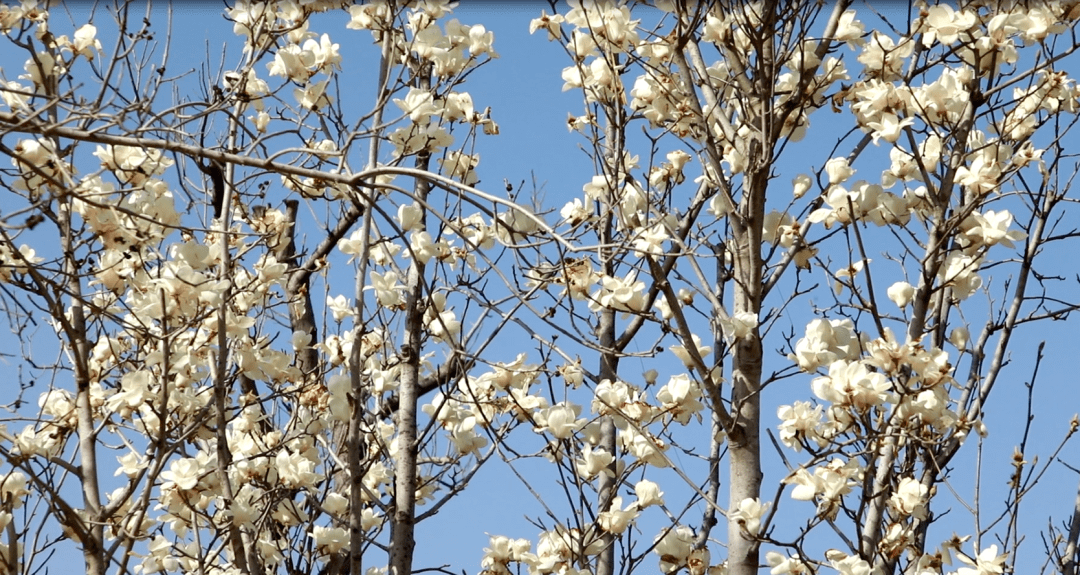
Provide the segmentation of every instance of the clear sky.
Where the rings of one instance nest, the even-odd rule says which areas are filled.
[[[567,113],[582,113],[581,97],[577,91],[562,92],[561,70],[569,63],[560,46],[548,42],[542,33],[530,37],[527,25],[547,5],[539,2],[463,2],[454,15],[465,24],[481,23],[495,33],[495,49],[502,57],[474,73],[466,85],[480,111],[489,105],[503,135],[479,141],[481,188],[501,192],[504,179],[529,192],[535,182],[546,206],[557,211],[565,202],[582,195],[581,188],[595,174],[588,157],[579,147],[587,142],[566,129]],[[1043,454],[1059,439],[1076,407],[1071,355],[1075,353],[1075,329],[1058,322],[1024,332],[1015,342],[1005,380],[987,408],[991,435],[982,460],[988,479],[982,496],[1000,501],[1009,456],[1018,440],[1011,439],[1022,423],[1026,400],[1023,383],[1028,380],[1034,351],[1040,340],[1047,340],[1046,356],[1034,398],[1034,432],[1047,439],[1036,443]],[[497,461],[476,477],[472,486],[431,520],[418,526],[417,567],[448,565],[455,571],[477,572],[488,534],[534,539],[540,530],[525,519],[543,513],[528,490]],[[178,3],[174,8],[171,72],[201,69],[208,53],[215,71],[223,54],[225,70],[232,68],[240,59],[240,45],[214,3]],[[343,102],[354,97],[365,111],[374,99],[371,35],[366,31],[345,30],[347,16],[340,13],[316,20],[311,29],[340,43],[344,61],[339,96]],[[818,169],[828,157],[826,153],[851,125],[848,115],[829,116],[825,110],[814,116],[807,140],[789,150],[776,183],[788,195],[788,182],[796,174]],[[1033,563],[1041,545],[1037,536],[1051,512],[1059,522],[1075,496],[1076,475],[1055,464],[1037,500],[1032,502],[1024,530],[1029,533],[1028,558]],[[810,376],[798,376],[768,390],[763,424],[775,427],[772,411],[777,403],[811,399]],[[978,451],[972,443],[957,461],[957,491],[970,495],[970,475]],[[794,308],[780,324],[787,332],[789,323],[800,337],[809,311]],[[769,497],[784,472],[772,453],[763,496]],[[944,539],[952,529],[962,534],[973,530],[968,514],[956,503],[957,525],[937,532]],[[543,465],[522,463],[545,489],[555,489],[555,477],[542,478]],[[0,63],[8,80],[21,73],[22,64],[0,53]],[[59,555],[49,565],[58,571],[82,565],[80,558]],[[1062,275],[1075,276],[1075,256],[1062,253]],[[1064,461],[1080,465],[1080,454],[1072,445],[1063,454]],[[107,22],[97,21],[104,45],[109,32]],[[869,179],[881,167],[860,167]],[[60,17],[53,17],[58,32],[66,27]],[[675,479],[663,487],[672,491],[680,489]],[[766,355],[766,362],[780,363],[779,355]],[[650,541],[655,531],[646,529],[641,538]],[[77,15],[88,5],[78,4],[70,9]],[[628,372],[636,372],[631,361],[625,363]],[[786,501],[787,510],[802,503]]]

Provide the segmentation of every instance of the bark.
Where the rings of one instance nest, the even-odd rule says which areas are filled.
[[[400,351],[401,371],[399,383],[399,402],[396,419],[398,448],[395,456],[394,505],[391,520],[389,571],[391,575],[407,575],[411,574],[415,547],[416,493],[419,486],[417,408],[420,395],[420,369],[426,305],[425,284],[425,265],[413,256],[407,274],[406,287],[407,293],[405,313],[404,338]],[[430,185],[425,180],[416,179],[414,187],[415,198],[422,205],[426,205]],[[431,158],[426,152],[417,156],[415,168],[427,171]],[[430,88],[430,81],[425,75],[431,71],[422,71],[417,82],[422,89]]]
[[[729,434],[729,509],[737,509],[743,500],[759,498],[762,480],[760,441],[760,386],[762,367],[762,349],[760,339],[755,328],[753,334],[735,343],[733,351],[732,386],[732,414],[735,420],[735,433]],[[746,533],[742,524],[731,516],[729,511],[728,541],[729,551],[728,567],[731,574],[747,575],[757,573],[759,562],[759,544]],[[737,286],[735,311],[758,312],[752,294]],[[746,273],[745,265],[754,259],[749,253],[736,257],[736,270],[737,276],[742,277],[755,275]],[[748,285],[760,286],[760,281]]]
[[[400,360],[402,364],[399,386],[399,405],[397,413],[397,435],[398,447],[394,459],[394,504],[392,517],[389,566],[391,575],[407,575],[411,573],[415,543],[414,531],[415,527],[416,491],[418,487],[417,450],[417,410],[424,308],[422,282],[424,266],[414,259],[408,271],[405,331]]]
[[[291,281],[286,283],[286,294],[289,304],[290,326],[293,332],[304,332],[311,336],[311,345],[296,352],[297,366],[307,379],[320,380],[318,370],[318,352],[314,345],[319,339],[310,293],[310,275],[305,275],[295,283]],[[289,229],[287,242],[282,252],[283,260],[293,265],[298,256],[295,239],[295,227],[299,202],[291,199],[285,202],[286,209],[285,214]]]

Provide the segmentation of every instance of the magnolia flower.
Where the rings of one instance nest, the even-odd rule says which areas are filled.
[[[592,218],[592,210],[584,204],[580,198],[576,198],[572,201],[567,203],[560,211],[561,216],[571,227],[575,227]]]
[[[908,38],[901,38],[899,42],[895,41],[885,33],[874,31],[870,39],[863,47],[863,51],[856,59],[865,66],[865,75],[889,82],[899,79],[905,59],[911,55],[915,44]]]
[[[401,294],[406,288],[397,282],[398,278],[396,272],[390,271],[382,274],[372,271],[369,276],[371,284],[362,288],[365,290],[375,290],[378,303],[382,306],[391,309],[399,308],[405,305]]]
[[[695,537],[692,528],[679,524],[676,528],[665,530],[657,539],[653,552],[660,556],[660,570],[664,573],[674,573],[684,566],[692,551]]]
[[[783,483],[796,485],[791,494],[792,499],[802,501],[812,501],[817,495],[819,490],[819,486],[817,478],[804,468],[801,467],[784,479]]]
[[[560,402],[535,414],[534,418],[538,426],[533,430],[539,433],[551,433],[556,439],[569,439],[586,424],[586,420],[577,417],[581,411],[581,406],[566,402]]]
[[[669,347],[670,351],[678,357],[688,369],[694,369],[697,365],[687,347],[682,344],[678,344]],[[702,345],[700,337],[696,334],[691,334],[693,345],[697,352],[699,358],[703,359],[711,353],[712,349],[710,346]]]
[[[622,496],[616,496],[611,500],[611,504],[609,509],[600,513],[597,519],[599,525],[602,530],[616,535],[623,533],[636,519],[639,513],[638,509],[633,504],[622,510]]]
[[[19,471],[11,471],[6,475],[0,476],[0,501],[11,502],[13,508],[18,508],[22,506],[24,497],[30,493],[28,487],[28,479],[26,475]]]
[[[834,185],[839,184],[845,181],[855,173],[854,169],[850,167],[847,157],[837,157],[828,160],[825,166],[825,170],[829,177],[829,184]]]
[[[281,449],[275,459],[275,467],[277,471],[279,482],[286,487],[299,488],[309,488],[322,479],[323,475],[316,471],[316,463],[306,457],[301,453],[291,453],[285,449]]]
[[[347,298],[343,295],[339,295],[335,297],[327,296],[327,306],[331,311],[335,321],[340,322],[346,318],[355,315],[355,310]]]
[[[958,558],[964,563],[971,566],[958,569],[955,575],[999,575],[1004,572],[1005,564],[1008,554],[1006,553],[998,554],[998,547],[996,544],[984,549],[978,553],[977,557],[973,559],[962,553],[958,553]]]
[[[196,487],[202,474],[201,466],[196,458],[182,458],[173,461],[170,465],[169,470],[162,472],[161,476],[166,482],[170,482],[180,489],[188,490]]]
[[[632,271],[624,278],[608,276],[602,276],[600,289],[594,293],[590,306],[593,311],[597,311],[602,307],[625,312],[644,312],[646,301],[644,293],[645,287],[645,282],[636,280],[636,271]]]
[[[838,270],[835,274],[834,292],[839,295],[845,285],[854,291],[854,287],[853,280],[871,260],[860,260],[853,263],[849,266]]]
[[[809,566],[798,558],[785,555],[775,551],[770,551],[766,553],[766,562],[771,568],[770,575],[800,575],[813,572]]]
[[[582,447],[581,456],[575,461],[575,467],[579,476],[587,480],[590,480],[599,474],[604,473],[610,476],[613,472],[608,468],[615,460],[614,455],[599,447],[595,448],[589,445]]]
[[[924,46],[928,47],[932,46],[935,40],[943,44],[951,44],[956,42],[962,33],[968,30],[978,22],[978,17],[975,12],[968,10],[957,12],[949,5],[935,5],[928,8],[926,15],[922,19],[922,27],[923,33],[922,42]]]
[[[13,111],[29,111],[29,106],[28,102],[29,98],[28,94],[32,92],[30,88],[13,81],[7,82],[0,78],[0,99]]]
[[[699,412],[704,409],[704,405],[699,401],[703,395],[697,383],[691,380],[687,374],[679,374],[671,377],[668,383],[657,391],[657,399],[662,405],[663,410],[673,416],[674,420],[684,425],[688,423],[690,416]]]
[[[637,497],[636,505],[639,510],[654,505],[664,505],[663,494],[659,489],[658,484],[649,480],[642,480],[635,484],[635,493]]]
[[[810,188],[812,184],[812,181],[809,175],[805,174],[800,174],[792,180],[793,190],[793,195],[796,200],[803,197]]]
[[[830,364],[828,376],[815,378],[812,382],[812,387],[816,396],[823,400],[839,405],[850,406],[860,413],[887,402],[895,403],[898,397],[891,390],[893,386],[883,373],[869,370],[866,364],[860,361],[850,362],[839,360]]]
[[[840,42],[846,42],[848,46],[854,48],[865,44],[865,40],[862,39],[865,29],[863,24],[856,19],[856,10],[846,10],[841,16],[838,21],[834,35],[834,39]]]
[[[93,154],[100,159],[102,167],[111,170],[121,180],[135,186],[143,185],[153,176],[161,175],[174,164],[173,160],[164,156],[160,150],[128,146],[98,146]]]
[[[777,415],[782,421],[778,428],[782,442],[796,451],[802,451],[802,441],[813,440],[821,445],[823,439],[818,432],[817,427],[821,422],[823,407],[819,405],[815,407],[809,401],[797,401],[790,405],[781,405],[777,411]]]
[[[91,24],[85,24],[74,32],[71,46],[74,53],[90,60],[94,59],[94,50],[101,51],[102,47],[100,41],[96,39],[97,28]]]
[[[540,17],[530,21],[529,29],[529,33],[533,34],[538,30],[542,29],[546,31],[549,42],[561,39],[561,23],[564,22],[564,17],[559,14],[547,15],[543,9]]]
[[[920,517],[925,515],[926,509],[925,505],[928,499],[929,491],[926,485],[911,477],[904,477],[900,482],[895,491],[888,501],[890,507],[899,517],[913,516]]]
[[[834,320],[814,319],[807,325],[805,337],[798,341],[793,354],[789,354],[789,359],[797,362],[802,370],[808,372],[815,371],[821,366],[830,364],[840,359],[851,360],[858,356],[859,352],[858,339],[854,332],[855,327],[850,319]]]
[[[902,309],[906,307],[912,300],[916,289],[905,281],[899,281],[890,286],[887,291],[888,296],[896,305]]]
[[[962,351],[966,349],[966,345],[969,339],[969,333],[967,327],[961,326],[953,329],[950,333],[948,339],[958,350]]]
[[[845,553],[834,550],[836,552],[827,552],[826,555],[834,569],[841,575],[870,575],[872,569],[870,564],[856,555],[848,556]],[[925,573],[931,570],[922,570],[916,572]]]
[[[964,235],[959,238],[961,242],[973,247],[990,246],[1000,244],[1010,248],[1015,248],[1013,241],[1020,241],[1028,237],[1025,232],[1017,230],[1009,231],[1008,229],[1013,220],[1012,214],[1007,210],[996,212],[992,210],[984,213],[974,212],[960,224],[964,231]]]
[[[949,256],[939,272],[939,277],[945,285],[952,287],[954,296],[960,300],[966,299],[976,292],[982,285],[982,279],[977,272],[982,260],[961,253],[953,252]]]
[[[491,573],[497,575],[509,575],[511,572],[508,566],[510,562],[524,562],[537,561],[537,557],[530,553],[531,543],[525,539],[513,539],[503,536],[491,536],[489,546],[483,550],[484,554],[481,563],[485,573]]]
[[[729,520],[739,525],[748,533],[752,536],[756,536],[759,532],[761,519],[765,512],[771,507],[771,503],[763,503],[757,498],[747,498],[740,502],[738,508],[733,510],[729,510]]]
[[[744,339],[750,336],[759,324],[758,315],[752,312],[742,311],[734,314],[726,318],[720,317],[720,322],[725,338],[730,343],[736,340]]]
[[[883,112],[876,121],[867,122],[866,126],[872,130],[872,139],[875,144],[879,144],[879,139],[883,139],[890,143],[894,143],[899,139],[902,129],[907,126],[914,124],[914,119],[910,117],[900,119],[896,114],[888,112]]]
[[[410,231],[417,229],[422,229],[424,225],[423,220],[424,212],[422,207],[415,203],[403,204],[398,207],[397,218],[403,232]]]
[[[337,553],[349,544],[350,537],[348,532],[345,528],[339,527],[327,527],[315,525],[309,535],[314,541],[316,546],[324,553],[328,555]]]
[[[323,80],[318,82],[312,83],[303,88],[296,88],[293,93],[296,100],[303,107],[312,110],[317,110],[331,104],[334,98],[326,93],[326,90],[329,80]]]
[[[670,446],[658,438],[640,432],[633,426],[629,426],[620,430],[618,438],[622,448],[631,455],[643,463],[659,468],[669,468],[670,464],[664,453]]]
[[[663,244],[670,237],[663,222],[659,222],[647,227],[638,227],[633,242],[633,246],[636,253],[643,256],[645,255],[660,256],[664,254]]]

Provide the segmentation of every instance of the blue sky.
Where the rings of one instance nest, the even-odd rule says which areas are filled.
[[[504,179],[528,192],[535,186],[543,191],[544,205],[557,211],[566,201],[581,195],[581,187],[595,172],[580,146],[587,144],[580,135],[568,133],[565,124],[567,113],[582,113],[580,94],[561,91],[561,70],[569,63],[559,46],[548,42],[543,34],[528,36],[528,23],[545,5],[541,3],[465,3],[454,13],[464,24],[481,23],[496,34],[495,48],[502,57],[474,73],[466,86],[479,110],[490,106],[503,135],[479,141],[481,188],[501,192]],[[1037,446],[1044,454],[1062,433],[1076,408],[1071,387],[1074,370],[1064,359],[1076,348],[1071,338],[1075,331],[1058,322],[1022,331],[1014,343],[1011,364],[988,407],[991,435],[982,454],[987,481],[982,495],[988,500],[1000,497],[1015,432],[1022,423],[1026,398],[1023,385],[1030,377],[1031,358],[1040,340],[1047,339],[1046,356],[1035,395]],[[523,517],[542,513],[526,488],[497,463],[482,472],[461,497],[418,528],[417,566],[449,565],[456,570],[479,571],[480,550],[487,545],[487,533],[534,539],[539,531]],[[222,53],[226,70],[240,59],[239,45],[214,4],[176,5],[171,69],[175,74],[188,69],[199,70],[208,52],[215,71]],[[364,111],[375,96],[370,77],[374,70],[369,33],[345,30],[346,15],[336,14],[316,22],[312,29],[341,43],[344,58],[340,99],[354,98]],[[826,110],[813,117],[809,138],[787,151],[776,185],[787,195],[788,181],[796,174],[819,168],[828,157],[822,149],[833,146],[850,124],[846,115],[830,116]],[[1043,494],[1029,509],[1027,560],[1035,562],[1040,544],[1037,535],[1051,512],[1060,520],[1062,511],[1073,503],[1076,477],[1057,464],[1039,492]],[[772,413],[778,403],[810,398],[809,376],[798,376],[768,390],[763,424],[775,427]],[[977,451],[972,443],[956,461],[958,479],[975,466]],[[545,467],[528,461],[522,468],[551,490],[555,479],[543,476]],[[784,471],[775,467],[767,469],[764,495],[770,497]],[[973,528],[966,514],[957,504],[955,530],[963,534]],[[807,312],[796,308],[788,320],[800,337]],[[21,72],[21,62],[12,63],[0,55],[0,63],[8,80]],[[878,168],[871,163],[856,165],[869,180]],[[1071,463],[1080,463],[1076,449],[1071,447],[1062,456]],[[779,356],[767,356],[767,368],[781,369]],[[105,45],[109,26],[99,20],[100,34]],[[783,507],[790,511],[803,503],[786,500]],[[623,362],[627,372],[633,376],[637,371],[632,362]],[[1071,278],[1073,266],[1065,264],[1060,271]],[[956,489],[970,495],[970,489],[962,480]],[[55,30],[62,31],[61,18],[54,16]],[[655,531],[646,530],[641,539],[650,541]],[[1071,265],[1075,258],[1062,253],[1062,261]],[[844,50],[850,63],[855,55]],[[794,463],[800,456],[788,453]],[[55,558],[56,568],[65,559]]]

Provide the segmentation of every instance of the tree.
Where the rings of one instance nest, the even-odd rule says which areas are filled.
[[[1007,477],[976,477],[975,493],[956,493],[957,458],[982,451],[987,401],[1002,379],[1027,379],[1028,401],[1043,359],[1041,345],[1028,376],[1009,364],[1016,337],[1032,323],[1066,319],[1080,298],[1052,257],[1076,237],[1068,193],[1077,165],[1066,150],[1080,92],[1066,71],[1076,46],[1077,2],[910,4],[906,19],[891,19],[839,2],[575,3],[532,20],[529,31],[565,49],[564,89],[580,92],[583,107],[568,118],[593,166],[580,196],[558,206],[513,184],[481,186],[480,153],[501,130],[465,87],[480,66],[500,67],[490,30],[453,19],[449,2],[278,2],[230,4],[224,13],[239,41],[190,78],[171,66],[173,31],[159,32],[161,12],[124,2],[63,24],[58,11],[28,3],[0,8],[0,26],[27,73],[0,86],[0,151],[12,160],[1,181],[8,203],[0,228],[3,300],[12,329],[22,335],[20,390],[2,438],[0,573],[32,573],[60,549],[79,549],[89,573],[412,573],[419,522],[444,520],[481,468],[523,481],[535,495],[536,540],[495,533],[480,565],[485,574],[649,571],[707,573],[924,573],[997,574],[1039,555],[1042,569],[1075,575],[1080,507],[1046,526],[1041,549],[1027,544],[1019,513],[1080,423],[1074,418],[1045,449],[1024,429],[986,445],[1017,445]],[[345,74],[339,36],[369,33],[373,40],[367,104]],[[1007,479],[1002,503],[985,510],[978,491]],[[94,26],[107,16],[116,20],[111,38]],[[54,329],[30,337],[41,313]]]

